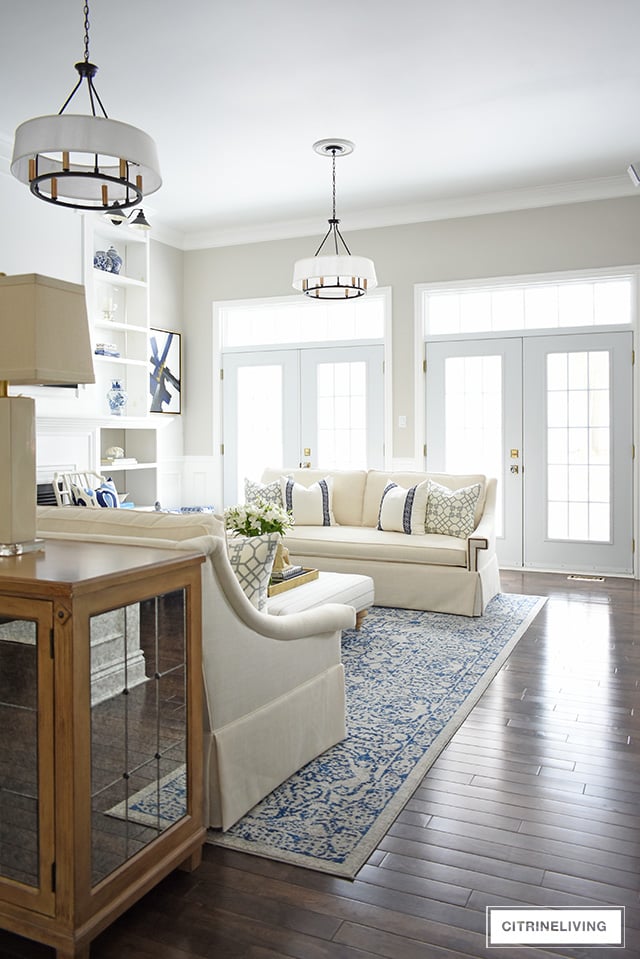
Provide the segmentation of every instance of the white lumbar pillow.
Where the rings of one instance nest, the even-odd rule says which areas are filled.
[[[333,513],[332,503],[333,495],[333,478],[328,476],[306,488],[288,477],[282,477],[280,481],[284,508],[293,514],[295,526],[330,526],[337,525]]]
[[[381,497],[377,528],[381,530],[402,532],[409,535],[424,534],[429,481],[427,480],[407,490],[390,481],[386,486]]]

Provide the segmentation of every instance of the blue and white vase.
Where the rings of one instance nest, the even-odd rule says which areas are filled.
[[[109,265],[108,268],[112,273],[119,275],[123,260],[121,256],[113,246],[110,246],[107,252],[107,256]]]
[[[108,253],[102,250],[99,250],[94,253],[93,264],[95,268],[105,271],[111,271],[110,260]]]
[[[107,398],[111,415],[118,416],[124,415],[128,396],[127,392],[121,385],[119,380],[113,380],[112,385],[107,394]]]

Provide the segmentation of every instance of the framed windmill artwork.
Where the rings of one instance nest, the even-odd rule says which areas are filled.
[[[181,414],[181,390],[182,386],[181,365],[181,334],[152,328],[149,332],[150,358],[149,384],[150,402],[150,412],[177,414]]]

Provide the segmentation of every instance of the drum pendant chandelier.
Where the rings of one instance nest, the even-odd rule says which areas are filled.
[[[345,156],[353,152],[354,144],[349,141],[335,138],[320,140],[313,144],[313,149],[322,156],[332,156],[332,217],[328,220],[329,228],[313,257],[299,260],[294,264],[293,287],[314,299],[351,299],[362,296],[377,286],[374,263],[371,259],[352,255],[338,228],[340,220],[336,218],[336,189],[335,164],[337,156]],[[333,253],[321,255],[324,245],[333,238]]]
[[[143,197],[156,191],[162,184],[155,143],[146,133],[130,125],[109,118],[93,83],[98,67],[89,61],[89,3],[84,2],[84,61],[74,64],[80,78],[57,115],[42,116],[25,121],[16,129],[11,171],[17,179],[28,185],[36,197],[63,207],[101,212],[126,209],[140,204]],[[82,83],[86,82],[92,115],[64,113]],[[96,114],[96,102],[102,114]]]

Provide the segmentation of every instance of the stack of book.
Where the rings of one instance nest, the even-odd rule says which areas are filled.
[[[94,352],[95,354],[110,357],[120,357],[120,352],[116,344],[110,343],[97,343]]]
[[[126,466],[137,465],[139,461],[134,457],[116,457],[114,458],[109,457],[102,459],[101,466],[110,466],[115,469]]]
[[[272,571],[271,580],[273,583],[277,583],[286,581],[300,575],[304,572],[304,568],[299,565],[290,565],[290,566],[275,570]]]

